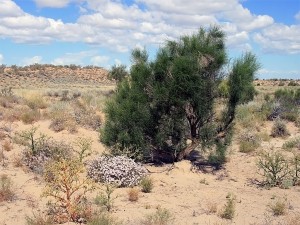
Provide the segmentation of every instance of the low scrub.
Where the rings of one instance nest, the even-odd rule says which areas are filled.
[[[88,162],[87,169],[87,175],[95,181],[100,182],[114,184],[120,187],[129,187],[137,185],[143,177],[147,175],[147,170],[140,164],[136,163],[131,159],[127,157],[123,156],[109,157],[111,156],[98,156],[98,157]]]
[[[258,166],[261,171],[265,179],[265,184],[269,186],[281,186],[283,182],[287,177],[290,173],[288,163],[288,161],[281,153],[277,152],[273,152],[269,153],[262,153],[258,161]]]
[[[299,150],[300,150],[300,137],[297,137],[293,138],[285,142],[282,147],[285,149],[291,149],[295,148]]]
[[[284,137],[289,135],[289,133],[287,129],[286,124],[283,120],[278,119],[274,122],[271,132],[271,136],[276,137]]]
[[[140,224],[145,225],[170,225],[174,224],[174,219],[172,215],[169,210],[159,207],[158,207],[156,211],[156,212],[153,213],[145,216],[145,217],[141,222]]]
[[[239,139],[240,147],[241,148],[239,148],[241,152],[248,153],[253,151],[257,149],[260,145],[261,141],[259,136],[253,132],[249,131],[245,131],[241,133],[238,138]]]
[[[234,218],[235,214],[235,203],[236,197],[232,194],[228,194],[226,198],[227,198],[227,202],[224,206],[221,212],[220,213],[221,218],[228,219],[232,220]]]
[[[11,178],[4,174],[3,174],[1,175],[0,176],[0,202],[6,201],[10,201],[14,199],[15,195],[15,193],[13,189],[12,184],[13,184]]]

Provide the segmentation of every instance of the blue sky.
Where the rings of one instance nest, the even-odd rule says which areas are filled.
[[[185,34],[190,34],[196,31],[201,25],[206,27],[212,24],[219,24],[227,35],[227,45],[230,57],[234,58],[247,51],[251,51],[257,55],[262,65],[258,78],[300,78],[300,0],[168,0],[161,1],[155,0],[4,0],[0,0],[0,64],[13,65],[26,65],[38,63],[94,65],[110,68],[113,64],[125,64],[130,65],[130,50],[136,47],[145,47],[153,56],[159,46],[163,44],[165,40],[175,39]]]

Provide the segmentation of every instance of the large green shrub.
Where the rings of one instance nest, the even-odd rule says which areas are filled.
[[[139,150],[144,159],[170,161],[181,160],[199,145],[206,146],[215,146],[216,152],[210,158],[218,162],[224,162],[225,149],[230,139],[226,137],[230,132],[235,115],[235,109],[238,104],[247,102],[253,99],[255,92],[253,84],[254,76],[259,67],[256,57],[252,53],[247,53],[233,62],[232,68],[227,77],[228,83],[228,96],[227,105],[221,121],[216,122],[214,102],[218,96],[218,87],[224,78],[223,69],[227,62],[227,55],[225,45],[225,34],[217,27],[212,27],[207,30],[200,28],[197,34],[182,37],[177,41],[168,41],[158,52],[155,58],[151,63],[148,59],[148,53],[144,50],[134,50],[132,54],[132,65],[128,78],[119,83],[115,95],[106,105],[106,122],[101,132],[101,141],[108,146],[113,146],[117,144],[127,151],[128,149]],[[187,145],[188,139],[192,141]]]

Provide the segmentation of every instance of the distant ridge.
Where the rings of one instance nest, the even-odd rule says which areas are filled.
[[[4,65],[0,66],[0,87],[24,88],[27,87],[48,87],[71,86],[75,86],[88,85],[92,86],[103,85],[107,85],[114,84],[114,82],[108,79],[108,71],[102,68],[103,67],[87,66],[83,67],[75,65],[58,66],[47,64],[36,64],[32,65],[23,67],[13,66],[8,67]]]

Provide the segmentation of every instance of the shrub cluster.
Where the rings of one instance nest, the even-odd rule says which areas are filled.
[[[258,166],[261,171],[265,179],[265,185],[270,186],[278,186],[283,188],[287,188],[293,185],[299,185],[300,181],[300,154],[295,153],[292,158],[287,158],[279,152],[272,152],[270,153],[262,153],[258,161]]]
[[[271,136],[276,137],[284,137],[289,135],[289,133],[287,129],[286,124],[285,122],[279,119],[277,119],[274,124],[272,128],[271,135]]]
[[[97,182],[102,182],[107,183],[114,184],[121,187],[125,187],[134,186],[138,184],[143,177],[147,174],[147,170],[141,165],[135,162],[131,159],[125,156],[118,156],[114,157],[104,156],[98,156],[98,157],[88,162],[87,167],[87,172],[88,176]]]

